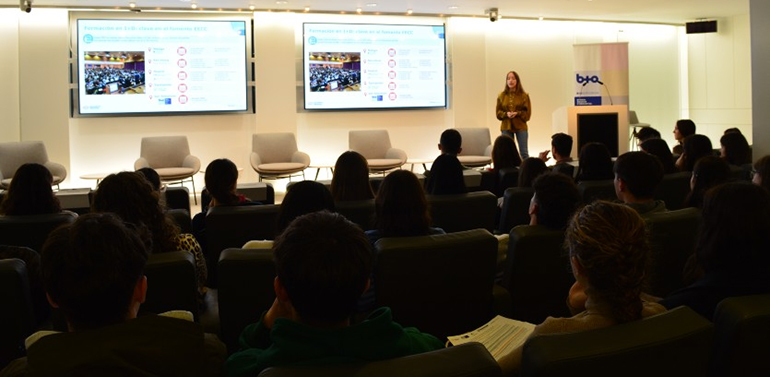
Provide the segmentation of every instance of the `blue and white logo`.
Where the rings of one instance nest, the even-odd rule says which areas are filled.
[[[85,43],[92,43],[93,41],[93,36],[90,34],[86,34],[85,36],[84,34],[83,41]]]
[[[312,36],[308,38],[308,43],[311,45],[315,45],[317,42],[317,38],[313,36]]]
[[[576,74],[576,80],[578,84],[582,84],[587,82],[591,82],[596,83],[600,81],[599,77],[597,75],[589,76],[590,75],[583,76],[579,75],[581,74]]]

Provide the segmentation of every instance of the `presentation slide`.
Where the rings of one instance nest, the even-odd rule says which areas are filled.
[[[78,101],[80,114],[116,114],[243,111],[248,110],[247,87],[246,21],[196,20],[90,20],[82,19],[77,21],[78,37]]]
[[[446,107],[446,97],[445,30],[443,25],[415,25],[304,23],[304,97],[306,109],[370,109]]]

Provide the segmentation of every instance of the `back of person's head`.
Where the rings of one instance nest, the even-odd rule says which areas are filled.
[[[538,158],[530,157],[523,161],[519,171],[518,183],[518,187],[526,188],[527,187],[532,187],[532,184],[535,179],[542,174],[548,171],[548,169],[544,161]]]
[[[152,248],[153,252],[162,252],[175,251],[177,239],[180,232],[179,228],[170,217],[166,216],[159,200],[159,193],[153,189],[149,182],[140,173],[132,172],[121,172],[105,177],[100,183],[93,198],[92,207],[92,212],[111,212],[116,214],[124,221],[131,224],[145,226],[152,234],[153,243]]]
[[[695,134],[696,130],[696,125],[692,120],[688,119],[681,119],[676,121],[676,127],[679,131],[683,138]]]
[[[132,302],[135,288],[142,277],[148,254],[145,244],[137,231],[129,228],[116,216],[107,213],[83,214],[74,223],[60,227],[51,233],[43,247],[41,258],[41,271],[44,287],[52,302],[61,309],[71,327],[76,331],[91,329],[126,321]]]
[[[314,181],[302,181],[290,186],[281,204],[277,220],[277,234],[279,234],[295,219],[300,216],[310,213],[325,210],[335,213],[335,205],[330,191],[321,183]]]
[[[633,134],[637,139],[639,143],[641,143],[647,140],[654,139],[660,139],[661,135],[659,131],[651,127],[642,127]]]
[[[706,272],[717,270],[734,274],[745,274],[750,276],[758,272],[766,275],[770,260],[770,195],[764,188],[744,182],[733,182],[714,187],[705,194],[702,212],[702,220],[696,248],[697,260]]]
[[[562,157],[566,158],[570,156],[572,151],[573,145],[573,139],[570,135],[563,133],[557,133],[552,136],[551,145],[552,149]]]
[[[460,133],[455,129],[448,129],[443,131],[440,137],[440,141],[441,147],[443,153],[457,155],[460,151],[462,144],[462,137]]]
[[[492,152],[492,160],[495,170],[516,167],[520,166],[522,162],[521,158],[513,138],[507,135],[499,135],[494,142]]]
[[[683,170],[688,171],[692,171],[696,163],[700,158],[713,155],[713,150],[711,141],[706,135],[696,134],[685,137],[683,141],[683,145],[684,163]]]
[[[292,305],[302,320],[334,324],[349,318],[352,313],[359,298],[363,294],[372,271],[373,259],[371,244],[361,229],[340,215],[325,211],[321,211],[301,216],[294,220],[276,240],[273,249],[278,279],[285,288]]]
[[[577,188],[571,177],[557,172],[550,172],[539,175],[533,182],[532,186],[534,190],[533,202],[537,207],[537,224],[545,226],[553,230],[559,230],[564,229],[581,201],[581,197]]]
[[[151,184],[152,188],[156,191],[161,191],[161,180],[159,174],[154,169],[149,167],[144,167],[135,171],[143,175],[146,180]]]
[[[433,195],[450,195],[466,193],[467,189],[465,185],[464,178],[463,167],[458,158],[453,155],[442,154],[434,160],[428,178],[427,193]]]
[[[664,174],[662,165],[658,158],[648,153],[647,152],[628,152],[618,157],[614,164],[613,170],[617,179],[621,179],[630,193],[638,199],[652,199],[656,189],[662,180]]]
[[[237,180],[239,174],[236,166],[231,160],[223,158],[214,160],[206,166],[205,179],[206,189],[218,204],[225,205],[238,204],[238,197],[236,193]]]
[[[686,199],[685,204],[687,206],[700,208],[706,191],[711,188],[726,182],[730,179],[731,172],[729,166],[725,160],[715,156],[711,155],[700,158],[696,164],[692,172],[691,185],[691,190]]]
[[[752,182],[769,190],[770,192],[770,154],[759,159],[753,164],[754,174]]]
[[[376,227],[383,237],[400,236],[412,236],[427,235],[430,229],[431,219],[426,198],[422,185],[414,174],[405,170],[396,170],[386,176],[381,185],[375,199]]]
[[[635,210],[624,205],[602,201],[598,201],[586,206],[574,215],[565,232],[565,246],[574,262],[579,263],[579,270],[588,280],[587,295],[597,298],[608,305],[615,320],[619,323],[623,323],[639,319],[642,307],[640,295],[645,287],[645,274],[650,258],[650,249],[645,222]]]
[[[675,166],[672,153],[666,141],[662,139],[648,139],[640,144],[640,147],[643,151],[655,156],[658,158],[662,165],[664,170],[664,174],[668,174],[677,172],[676,166]]]
[[[742,133],[739,128],[738,128],[732,127],[734,128],[729,128],[725,129],[724,134],[733,133],[735,133],[742,134]]]
[[[613,178],[613,166],[609,150],[604,144],[596,142],[585,143],[581,149],[579,159],[578,175],[576,180],[580,181],[593,180],[604,180]]]
[[[365,200],[374,198],[374,194],[369,179],[369,169],[367,161],[362,155],[354,151],[346,151],[339,156],[335,164],[334,172],[331,184],[331,193],[335,201],[344,201]]]
[[[60,202],[53,192],[51,187],[53,180],[52,174],[45,166],[35,163],[28,163],[20,166],[14,174],[10,186],[4,196],[2,203],[0,203],[0,214],[13,216],[20,215],[36,215],[56,213],[61,212]]]
[[[751,163],[751,151],[748,143],[745,137],[739,132],[727,132],[720,138],[720,142],[722,149],[722,157],[726,159],[729,164],[740,166]]]

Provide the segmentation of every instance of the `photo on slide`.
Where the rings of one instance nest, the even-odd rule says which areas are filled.
[[[308,54],[309,62],[309,82],[311,92],[331,92],[354,91],[361,91],[361,67],[360,52],[311,52]]]
[[[86,95],[145,94],[145,51],[86,51],[84,54]]]

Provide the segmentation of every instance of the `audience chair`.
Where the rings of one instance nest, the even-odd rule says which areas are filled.
[[[352,222],[356,224],[364,230],[374,229],[375,213],[375,206],[374,199],[368,199],[370,200],[350,201],[343,201],[335,202],[336,211]]]
[[[503,202],[503,206],[501,210],[497,228],[497,232],[501,234],[506,234],[510,232],[512,228],[518,225],[526,225],[530,223],[529,209],[530,203],[534,193],[534,189],[530,187],[523,188],[521,187],[508,188],[504,191]]]
[[[200,169],[201,164],[199,158],[190,154],[190,150],[188,140],[186,136],[162,136],[160,137],[142,137],[141,144],[140,157],[134,162],[134,169],[137,170],[148,167],[154,169],[160,177],[162,182],[171,183],[178,183],[182,184],[188,180],[192,183],[194,200],[197,205],[197,198],[195,195],[195,186],[193,177]]]
[[[617,199],[616,192],[615,194],[614,180],[599,180],[595,181],[582,181],[577,184],[577,187],[584,204],[589,204],[597,200],[605,200],[612,201]]]
[[[570,268],[569,257],[563,248],[564,238],[564,230],[551,230],[541,225],[532,226],[522,225],[511,229],[507,256],[503,273],[503,288],[507,289],[511,297],[512,305],[511,318],[537,324],[543,322],[547,316],[560,317],[569,317],[570,315],[566,300],[570,288],[575,281]]]
[[[495,219],[497,211],[497,198],[491,192],[485,191],[477,191],[464,194],[450,195],[430,195],[426,196],[434,226],[442,228],[446,233],[482,228],[492,232],[495,227]]]
[[[296,139],[293,133],[259,133],[252,136],[252,152],[250,156],[250,163],[253,169],[258,173],[260,182],[264,178],[271,179],[290,178],[297,173],[301,173],[304,180],[304,171],[310,164],[310,158],[306,153],[298,151]]]
[[[165,212],[172,217],[177,225],[180,227],[181,233],[192,233],[192,229],[191,218],[190,213],[183,209],[170,209]]]
[[[185,187],[181,187],[166,187],[162,193],[165,200],[165,204],[167,208],[172,209],[181,209],[186,210],[190,215],[191,209],[189,201],[189,190]]]
[[[162,253],[151,254],[145,267],[145,273],[148,283],[148,288],[145,302],[141,306],[141,311],[156,314],[172,310],[185,310],[193,313],[195,320],[199,321],[198,292],[194,258],[192,253],[184,251],[174,251]]]
[[[649,229],[649,239],[652,250],[650,270],[647,275],[650,288],[649,293],[658,297],[664,297],[676,290],[684,287],[683,280],[683,270],[688,259],[694,252],[701,217],[700,210],[693,208],[685,208],[679,210],[650,214],[643,216]]]
[[[494,377],[502,375],[499,366],[482,344],[478,343],[467,343],[430,352],[356,365],[328,366],[275,367],[266,369],[258,377],[389,377],[393,376],[408,377]]]
[[[633,141],[635,136],[638,131],[638,128],[650,127],[650,124],[644,123],[639,122],[637,115],[635,111],[629,110],[628,114],[629,126],[631,132],[629,134],[629,142],[631,146],[629,150],[635,151],[633,150],[638,150],[638,146]]]
[[[45,166],[51,173],[53,177],[53,185],[58,186],[67,176],[67,169],[62,165],[49,160],[46,148],[42,141],[25,141],[23,142],[12,142],[0,143],[0,188],[7,189],[17,169],[22,165],[26,163],[37,163]]]
[[[376,305],[392,307],[394,320],[404,326],[412,326],[443,339],[449,335],[456,335],[475,329],[491,319],[493,311],[493,289],[497,255],[497,239],[483,228],[449,234],[414,237],[382,238],[375,243],[377,258],[374,273]]]
[[[217,288],[217,266],[222,250],[229,248],[240,248],[247,242],[251,240],[273,240],[276,235],[276,226],[278,213],[280,207],[276,205],[256,205],[252,206],[219,206],[210,208],[206,216],[206,230],[208,243],[205,253],[208,269],[209,287]]]
[[[719,303],[715,312],[714,320],[716,333],[710,371],[712,376],[770,376],[770,365],[767,360],[768,352],[768,339],[770,339],[770,294],[727,298]]]
[[[24,341],[35,329],[33,307],[28,278],[26,265],[21,259],[0,259],[0,300],[3,304],[3,310],[0,310],[0,369],[14,359],[24,356]]]
[[[574,375],[579,370],[594,376],[621,376],[644,377],[657,375],[678,376],[706,376],[709,357],[713,341],[714,329],[711,323],[687,307],[682,306],[660,314],[639,320],[606,328],[582,332],[542,335],[531,338],[524,344],[520,377],[536,376],[545,377]]]
[[[356,131],[349,131],[349,146],[350,150],[357,152],[366,158],[370,171],[375,172],[382,172],[400,167],[406,163],[407,159],[407,155],[402,149],[392,148],[389,135],[388,130],[358,130]]]
[[[462,138],[462,150],[457,157],[462,164],[469,167],[482,167],[492,163],[491,154],[492,148],[489,128],[484,127],[478,128],[456,128]]]
[[[271,249],[251,249],[229,248],[222,252],[217,267],[219,276],[218,299],[221,339],[227,346],[230,354],[238,350],[238,338],[245,327],[258,321],[262,312],[268,310],[271,306],[275,297],[273,286],[273,281],[275,277],[275,267]]]
[[[684,208],[684,202],[690,191],[690,181],[692,173],[690,172],[679,172],[675,173],[664,175],[663,179],[657,188],[654,195],[654,199],[664,201],[668,210],[676,210]]]
[[[21,216],[0,216],[0,242],[5,245],[29,247],[39,253],[49,233],[61,225],[74,222],[77,217],[75,213],[67,211],[53,214]]]

